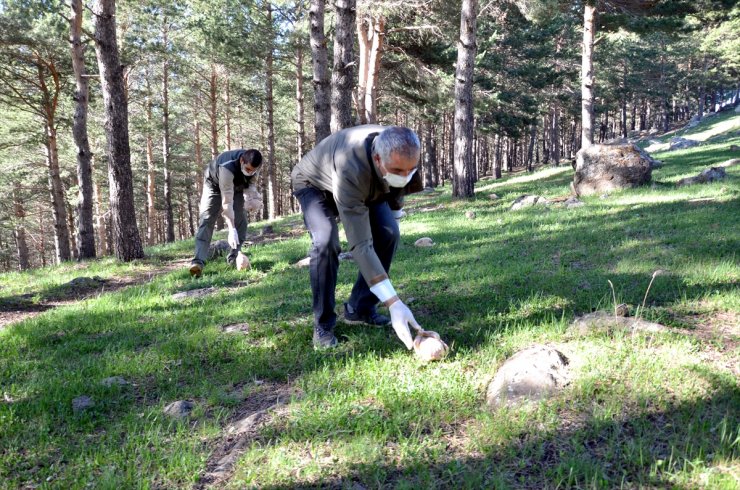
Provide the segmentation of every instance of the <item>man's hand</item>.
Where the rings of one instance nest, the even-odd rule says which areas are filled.
[[[230,228],[228,234],[228,240],[229,246],[233,249],[238,249],[240,244],[239,242],[238,233],[236,229],[237,228]]]
[[[421,329],[410,310],[402,301],[398,300],[389,306],[389,310],[391,317],[392,326],[396,334],[409,350],[413,348],[413,340],[409,328],[409,324],[417,330]]]
[[[406,216],[407,214],[404,210],[400,209],[398,210],[392,210],[391,212],[393,216],[397,221]]]

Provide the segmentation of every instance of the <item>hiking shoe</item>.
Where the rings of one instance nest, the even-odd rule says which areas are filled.
[[[313,345],[315,350],[327,349],[331,348],[336,347],[338,343],[337,339],[333,333],[333,331],[325,329],[319,326],[315,326],[313,334]]]
[[[372,308],[368,313],[361,314],[355,310],[352,306],[347,303],[344,303],[343,320],[344,318],[345,323],[352,324],[365,324],[373,326],[385,326],[391,324],[391,319],[387,316],[377,312],[376,308]]]
[[[203,268],[202,265],[198,264],[192,264],[189,269],[189,272],[192,277],[199,278],[201,277]]]

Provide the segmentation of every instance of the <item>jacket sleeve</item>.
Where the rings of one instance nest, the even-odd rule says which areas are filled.
[[[235,228],[235,218],[233,206],[234,198],[234,175],[231,171],[224,167],[219,168],[219,187],[221,195],[222,205],[222,213],[229,229]]]
[[[349,172],[340,171],[333,176],[333,193],[341,221],[344,225],[345,232],[348,242],[349,249],[363,276],[369,285],[373,285],[388,277],[374,249],[368,209],[364,202],[364,193],[356,175]]]

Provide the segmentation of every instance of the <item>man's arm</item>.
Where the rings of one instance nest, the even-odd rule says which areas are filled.
[[[227,225],[231,229],[235,229],[235,218],[233,206],[234,196],[234,174],[223,166],[219,170],[219,187],[221,195],[222,205],[222,212]]]

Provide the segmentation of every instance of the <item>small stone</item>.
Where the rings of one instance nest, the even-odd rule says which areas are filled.
[[[83,412],[88,409],[92,408],[95,405],[92,399],[88,396],[83,395],[75,398],[72,401],[73,412],[77,414]]]
[[[163,411],[165,415],[176,418],[183,418],[189,416],[192,411],[195,407],[195,405],[192,401],[186,400],[182,400],[171,403],[165,407]]]
[[[251,268],[251,265],[248,257],[240,251],[237,256],[236,263],[236,267],[238,271],[247,270]]]
[[[533,195],[522,195],[513,202],[510,208],[512,211],[534,206],[537,205],[546,205],[551,204],[549,200],[541,196]]]
[[[491,200],[497,200],[501,197],[494,193],[490,194],[489,193],[488,198]]]
[[[578,199],[579,198],[573,197],[569,197],[564,203],[566,207],[566,208],[570,209],[571,208],[581,207],[585,205],[586,204]]]
[[[476,213],[473,211],[466,211],[465,216],[469,219],[475,219],[476,217]]]
[[[219,240],[209,245],[208,258],[211,259],[222,256],[232,250],[227,240]]]
[[[428,237],[422,237],[415,241],[414,245],[417,247],[431,247],[435,245],[432,239]]]
[[[237,323],[233,324],[228,324],[223,326],[222,328],[225,333],[245,333],[245,334],[249,332],[249,327],[248,323]]]
[[[446,357],[449,351],[447,344],[443,341],[442,341],[438,333],[431,331],[419,331],[414,340],[413,346],[416,356],[423,361],[427,362],[431,361],[440,360]]]
[[[112,376],[114,377],[109,377],[102,380],[101,384],[107,387],[115,386],[124,386],[130,384],[123,377],[119,376]]]
[[[310,264],[310,257],[305,257],[294,264],[295,267],[301,268],[308,267]]]
[[[269,225],[267,225],[263,227],[261,231],[261,235],[275,234],[274,233],[274,231],[273,226]]]
[[[630,310],[628,305],[623,303],[618,305],[615,309],[616,315],[620,317],[628,317],[630,313]]]

